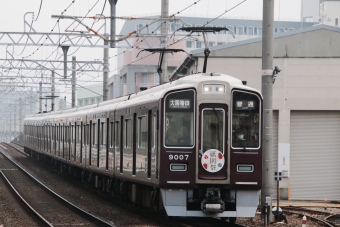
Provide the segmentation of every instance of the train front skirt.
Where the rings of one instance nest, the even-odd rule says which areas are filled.
[[[188,191],[183,189],[161,189],[161,193],[164,206],[168,216],[176,216],[199,217],[254,217],[259,203],[259,196],[262,190],[248,190],[250,191],[242,190],[236,191],[236,209],[232,211],[221,211],[222,206],[224,210],[224,202],[216,202],[202,201],[202,206],[200,210],[188,210],[187,205],[187,199]]]

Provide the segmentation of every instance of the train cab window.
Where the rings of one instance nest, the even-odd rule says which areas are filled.
[[[165,99],[165,108],[164,131],[164,145],[167,147],[194,147],[194,133],[195,129],[194,126],[195,118],[194,120],[195,97],[195,90],[187,90],[183,91],[173,92],[167,95]]]
[[[232,148],[238,148],[243,149],[250,148],[254,149],[259,148],[260,144],[260,137],[259,139],[260,131],[260,116],[261,104],[259,96],[255,94],[247,92],[237,91],[233,91],[232,116]]]
[[[224,135],[225,131],[224,127],[225,123],[225,112],[223,109],[213,108],[206,108],[208,109],[203,109],[202,116],[202,123],[203,127],[201,131],[202,131],[202,135],[201,141],[203,141],[202,146],[202,151],[204,152],[210,149],[215,149],[220,151],[224,154],[224,140],[225,136]]]
[[[138,118],[138,148],[144,148],[146,147],[147,139],[147,120],[146,116],[143,116]]]
[[[126,119],[125,121],[124,130],[125,128],[124,141],[124,147],[127,148],[131,148],[132,140],[132,119]]]

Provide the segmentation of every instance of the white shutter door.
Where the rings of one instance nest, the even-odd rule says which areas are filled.
[[[292,200],[325,200],[340,200],[340,112],[334,111],[291,111],[291,132],[290,171],[290,194]]]

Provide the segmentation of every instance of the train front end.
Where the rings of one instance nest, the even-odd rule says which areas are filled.
[[[161,101],[162,109],[160,128],[161,136],[160,185],[163,204],[169,216],[214,217],[229,217],[232,221],[237,217],[254,217],[258,205],[260,192],[262,184],[262,97],[256,90],[243,85],[241,81],[229,76],[217,74],[199,74],[181,81],[182,86],[168,92]],[[193,85],[185,88],[185,83]]]

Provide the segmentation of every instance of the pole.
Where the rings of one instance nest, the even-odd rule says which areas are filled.
[[[76,96],[75,98],[76,80],[76,57],[74,56],[72,56],[72,84],[71,82],[72,86],[72,108],[76,107],[75,106],[75,102]]]
[[[51,80],[51,98],[52,96],[51,103],[51,111],[54,111],[54,104],[55,106],[54,102],[55,88],[55,73],[56,72],[52,71]]]
[[[109,48],[104,48],[104,57],[103,74],[103,101],[107,101],[108,99],[108,81],[109,63]],[[108,45],[108,41],[106,40],[104,40],[104,44],[105,46]],[[106,37],[109,35],[105,34]]]
[[[162,67],[162,72],[160,80],[160,84],[163,84],[168,82],[169,81],[167,67],[168,69],[168,58],[167,53],[164,53]],[[161,32],[161,47],[166,48],[167,44],[168,29],[168,25],[166,21],[162,21]],[[162,0],[161,11],[161,17],[164,18],[168,18],[169,14],[169,0]]]
[[[261,204],[264,205],[266,196],[270,197],[271,202],[272,193],[273,195],[272,178],[273,173],[272,168],[273,156],[272,152],[273,140],[272,142],[273,130],[273,114],[272,105],[273,83],[272,75],[273,69],[273,55],[274,33],[273,35],[274,27],[274,0],[263,0],[263,25],[262,48],[262,92],[264,101],[263,105],[264,109],[263,124],[263,154],[262,158],[263,164],[262,178],[263,178],[262,184],[261,197]],[[270,221],[272,218],[272,206],[270,201],[269,208],[268,214]]]
[[[39,112],[42,113],[42,83],[40,80],[39,85]]]
[[[111,39],[110,46],[111,48],[115,48],[115,42],[114,42],[116,34],[115,27],[116,29],[116,18],[115,20],[116,12],[116,5],[118,0],[109,0],[109,1],[111,5],[111,11],[110,28],[110,41]]]
[[[276,219],[277,217],[276,221],[279,222],[279,180],[277,180],[277,212]],[[278,177],[279,179],[279,176]]]
[[[61,46],[62,50],[63,50],[64,58],[64,79],[68,78],[67,77],[67,54],[69,47],[70,46]]]

